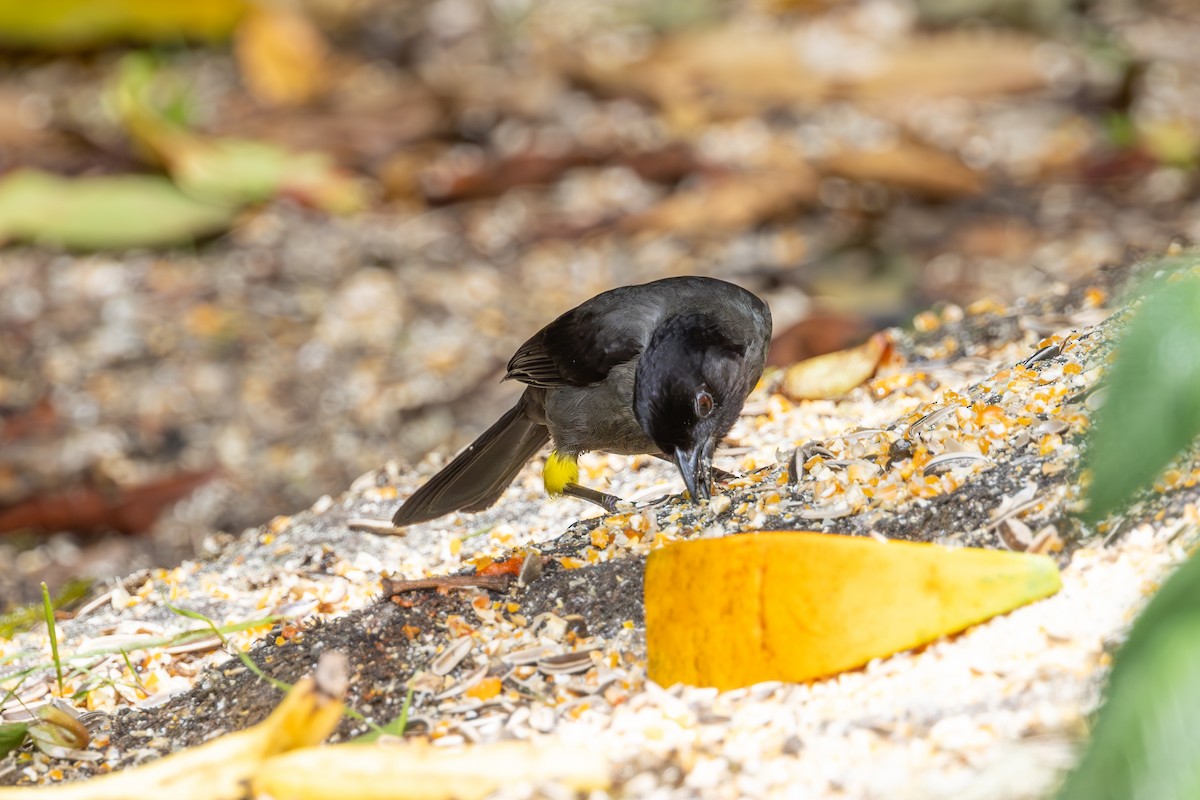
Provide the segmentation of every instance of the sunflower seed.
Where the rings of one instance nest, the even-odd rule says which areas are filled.
[[[470,637],[464,636],[448,645],[446,649],[431,662],[429,669],[432,673],[438,676],[444,676],[450,673],[466,657],[473,647],[473,643]]]
[[[508,664],[515,666],[534,664],[540,659],[545,658],[557,649],[549,646],[535,646],[507,653],[500,656],[500,660]]]
[[[78,610],[75,617],[77,619],[81,618],[93,612],[102,606],[111,602],[114,595],[113,589],[103,593],[87,603]]]
[[[881,435],[887,435],[887,430],[880,428],[866,428],[846,433],[833,438],[848,442],[865,438],[874,438]]]
[[[1052,418],[1041,422],[1034,428],[1034,433],[1038,435],[1055,434],[1060,434],[1066,431],[1069,427],[1068,423],[1061,419],[1057,418]]]
[[[592,650],[582,650],[548,657],[537,661],[536,666],[540,672],[550,675],[567,675],[585,671],[591,668],[594,663],[591,657]]]
[[[931,459],[923,469],[923,475],[931,475],[940,474],[958,466],[966,466],[979,463],[994,464],[993,460],[981,454],[969,452],[956,452],[952,453],[944,453]]]
[[[1058,342],[1041,348],[1034,353],[1024,361],[1020,362],[1022,366],[1029,368],[1034,364],[1042,361],[1054,358],[1061,354],[1061,346]]]
[[[398,528],[392,524],[390,520],[363,518],[352,518],[346,522],[347,528],[353,531],[384,535],[403,536],[407,533],[407,528]]]
[[[439,694],[435,695],[433,699],[438,701],[453,697],[461,694],[473,686],[486,676],[488,669],[487,665],[483,665],[468,673],[460,680]]]
[[[523,586],[528,586],[538,579],[542,575],[543,569],[543,564],[541,556],[536,552],[530,552],[525,557],[522,563],[518,576],[518,585]]]
[[[1010,516],[997,529],[1001,539],[1009,549],[1019,552],[1024,552],[1028,550],[1033,540],[1034,536],[1030,527],[1020,520]]]
[[[808,442],[792,451],[787,463],[789,485],[796,485],[803,473],[805,463],[814,456],[820,456],[826,459],[834,458],[834,454],[822,444],[817,442]]]
[[[848,517],[855,513],[852,507],[846,503],[836,503],[834,504],[822,507],[803,509],[796,514],[800,519],[830,519]]]
[[[213,651],[222,646],[222,641],[219,637],[213,636],[186,643],[165,648],[161,651],[171,655]]]
[[[906,436],[911,437],[918,436],[922,431],[934,428],[938,425],[946,418],[957,411],[961,406],[957,405],[948,405],[934,410],[926,414],[911,424],[906,431]]]

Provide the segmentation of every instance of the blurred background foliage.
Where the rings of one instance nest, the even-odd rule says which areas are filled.
[[[13,570],[0,579],[0,602],[35,596],[36,579],[169,562],[204,550],[204,539],[304,507],[391,458],[396,467],[463,444],[512,398],[496,381],[510,352],[548,318],[608,286],[691,272],[729,277],[768,297],[777,316],[776,365],[848,346],[929,306],[1013,301],[1034,291],[1059,291],[1087,271],[1200,234],[1200,67],[1195,58],[1200,11],[1184,0],[843,0],[642,1],[526,0],[299,0],[295,2],[102,0],[0,1],[0,532]],[[1103,298],[1060,323],[1080,326],[1103,317]]]
[[[1154,261],[1126,298],[1127,325],[1120,338],[1110,372],[1101,390],[1105,398],[1089,436],[1086,520],[1106,532],[1105,543],[1116,536],[1151,488],[1162,491],[1169,485],[1190,485],[1180,468],[1191,461],[1200,435],[1200,278],[1200,258],[1193,252]],[[1165,583],[1140,615],[1117,653],[1086,753],[1059,792],[1059,800],[1122,800],[1126,798],[1181,800],[1200,794],[1200,762],[1191,732],[1200,703],[1200,564],[1193,549],[1187,561]],[[1172,542],[1186,530],[1186,525],[1167,539]]]
[[[306,506],[392,458],[397,466],[463,444],[512,399],[494,384],[511,350],[551,316],[609,286],[688,272],[729,277],[767,296],[777,316],[776,365],[844,347],[933,304],[1014,303],[1030,292],[1058,291],[1097,266],[1200,237],[1200,10],[1192,0],[615,0],[263,0],[0,0],[0,562],[0,606],[36,597],[37,581],[118,574],[204,552],[213,530],[237,530]],[[1065,790],[1067,797],[1194,796],[1196,759],[1176,763],[1195,699],[1194,560],[1156,600],[1121,655],[1093,753]],[[1096,517],[1144,485],[1195,433],[1195,281],[1147,298],[1114,373],[1094,452]],[[1134,468],[1107,453],[1128,452],[1130,436],[1157,443]],[[1104,315],[1096,306],[1059,322],[1080,327]]]

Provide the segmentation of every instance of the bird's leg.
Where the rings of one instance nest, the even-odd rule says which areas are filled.
[[[609,513],[615,513],[622,498],[582,486],[578,483],[579,473],[576,453],[562,452],[555,450],[548,456],[543,472],[543,478],[546,491],[550,496],[567,495],[588,501],[600,506]]]
[[[568,483],[562,487],[561,493],[570,496],[594,503],[609,513],[616,513],[618,509],[618,503],[622,502],[620,497],[595,490],[575,483]]]
[[[733,474],[716,467],[712,467],[711,472],[715,481],[719,483],[727,483],[737,478],[737,476]],[[674,460],[670,457],[661,453],[654,453],[653,456],[668,463],[675,464]]]

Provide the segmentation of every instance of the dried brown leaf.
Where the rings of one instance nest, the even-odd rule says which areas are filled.
[[[627,230],[646,231],[691,235],[718,234],[748,228],[813,202],[816,196],[817,182],[815,173],[805,167],[797,166],[785,171],[728,174],[706,179],[696,185],[682,189],[646,212],[626,218],[620,226]]]
[[[968,167],[957,158],[927,145],[909,140],[900,140],[880,149],[858,150],[844,150],[822,160],[818,166],[825,172],[855,181],[872,181],[941,199],[947,199],[978,194],[986,187],[983,175]]]
[[[429,139],[442,131],[447,117],[436,99],[426,89],[413,85],[390,94],[388,100],[366,105],[338,102],[339,96],[331,97],[329,102],[306,108],[235,108],[213,131],[214,135],[253,139],[273,143],[295,151],[318,151],[330,154],[338,163],[365,170],[373,169],[379,161],[404,148]]]
[[[165,510],[217,475],[215,469],[197,472],[183,472],[158,481],[112,490],[89,486],[82,486],[53,493],[39,495],[0,509],[0,533],[31,529],[49,533],[65,530],[87,535],[113,530],[133,535],[147,531]]]
[[[1026,36],[953,32],[909,39],[892,48],[872,52],[873,60],[847,58],[844,64],[814,67],[803,48],[804,39],[786,30],[762,30],[730,24],[716,29],[682,34],[664,41],[643,60],[609,63],[597,58],[571,54],[565,58],[564,71],[607,91],[637,95],[656,101],[679,130],[695,130],[708,119],[755,115],[770,107],[811,107],[835,97],[874,102],[953,96],[978,97],[1034,90],[1047,82],[1037,59],[1038,40]]]
[[[286,6],[265,4],[254,6],[238,28],[235,49],[242,77],[251,93],[263,104],[274,106],[291,106],[304,104],[318,97],[327,84],[325,72],[328,48],[322,35],[304,15]]]
[[[572,151],[556,155],[545,155],[534,153],[523,153],[501,160],[482,159],[464,169],[457,169],[439,163],[422,171],[419,180],[426,199],[436,205],[499,196],[511,189],[522,186],[546,185],[554,182],[570,169],[597,163],[594,155],[580,151]]]
[[[953,232],[951,248],[956,251],[972,257],[996,258],[1011,261],[1027,258],[1038,243],[1037,231],[1026,221],[1016,216],[1002,216],[963,220]]]
[[[787,366],[805,359],[841,350],[863,340],[874,328],[866,317],[845,312],[816,312],[778,334],[772,339],[768,357],[768,366]]]
[[[947,97],[984,97],[1033,91],[1046,85],[1046,76],[1038,62],[1037,52],[1040,42],[1032,37],[1012,34],[969,32],[953,32],[910,39],[901,47],[881,58],[873,70],[849,82],[848,93],[855,98],[884,100]]]
[[[666,40],[645,59],[634,62],[612,63],[569,56],[566,69],[577,77],[611,91],[648,97],[664,108],[677,127],[687,129],[701,124],[706,118],[752,115],[766,106],[797,103],[814,104],[828,96],[832,85],[829,78],[806,68],[790,36],[780,31],[763,31],[728,25],[711,30],[684,34]]]
[[[885,333],[876,333],[867,342],[857,347],[812,358],[794,365],[785,372],[781,388],[782,393],[792,400],[830,399],[842,396],[871,378],[891,348],[891,341]]]

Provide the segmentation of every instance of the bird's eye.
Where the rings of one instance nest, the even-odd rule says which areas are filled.
[[[700,390],[695,396],[694,401],[695,414],[700,418],[707,418],[711,413],[714,406],[714,401],[710,393],[704,390]]]

